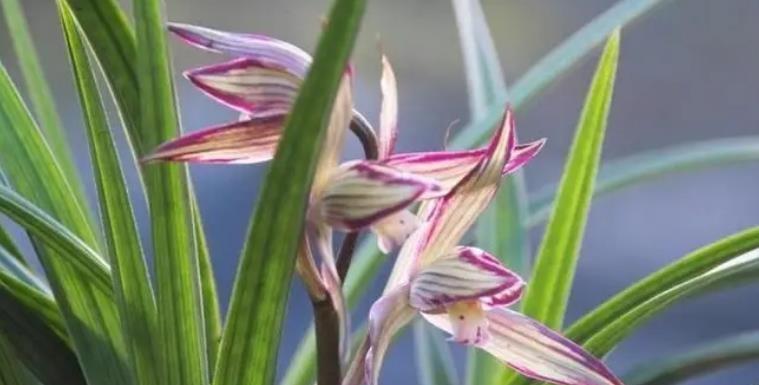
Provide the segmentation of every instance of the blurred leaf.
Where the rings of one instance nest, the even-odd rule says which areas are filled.
[[[209,378],[212,378],[217,359],[222,329],[221,313],[217,294],[216,283],[210,256],[201,218],[194,193],[191,198],[193,205],[193,214],[196,244],[198,255],[201,293],[203,304],[203,316],[205,336],[206,342]]]
[[[199,270],[199,265],[187,170],[185,164],[165,164],[146,165],[143,171],[150,211],[157,291],[158,320],[160,331],[158,345],[161,349],[162,359],[159,364],[164,370],[162,382],[167,384],[200,385],[208,383],[209,377]],[[137,60],[140,108],[139,143],[151,148],[175,137],[180,133],[162,9],[163,5],[160,0],[135,0],[134,8],[138,53]]]
[[[83,208],[87,209],[87,196],[85,195],[81,179],[75,165],[65,134],[65,129],[56,110],[52,92],[41,65],[19,0],[0,0],[11,40],[19,62],[19,68],[23,76],[31,103],[41,128],[55,158],[64,173],[67,180],[76,194],[74,199],[78,199]]]
[[[508,92],[495,46],[479,0],[452,0],[457,23],[467,77],[471,121],[477,121],[485,117],[489,108],[495,108],[496,104],[503,110],[503,103],[508,102]],[[489,251],[500,258],[505,265],[520,274],[528,273],[528,265],[530,253],[526,228],[523,224],[527,213],[527,200],[525,183],[523,173],[519,170],[504,180],[495,197],[494,201],[477,221],[475,231],[477,246]],[[492,378],[500,378],[504,369],[503,365],[486,353],[478,349],[469,349],[468,358],[466,383],[471,385],[490,383]],[[423,328],[414,328],[415,333]],[[420,336],[419,341],[428,341]],[[425,347],[429,351],[433,347]]]
[[[287,122],[277,153],[272,162],[257,205],[236,277],[225,330],[222,339],[219,360],[214,380],[215,385],[273,384],[282,323],[294,266],[296,250],[301,238],[309,191],[315,165],[338,86],[344,73],[358,30],[365,5],[364,0],[336,0],[329,15],[328,22],[320,38],[309,73],[304,81]]]
[[[458,385],[458,377],[455,371],[455,366],[448,346],[441,334],[437,329],[432,328],[426,323],[420,320],[416,320],[413,324],[415,346],[416,348],[416,365],[419,371],[420,381],[420,385]]]
[[[620,0],[615,4],[574,33],[537,62],[521,77],[511,87],[511,102],[515,109],[519,110],[522,106],[546,86],[552,82],[582,59],[585,55],[602,42],[614,29],[622,27],[668,0]],[[506,100],[504,96],[493,107],[489,109],[485,117],[469,124],[459,130],[459,134],[455,136],[451,142],[451,146],[455,148],[470,148],[484,142],[491,130],[501,118],[503,113],[502,107]]]
[[[90,65],[85,45],[81,38],[79,29],[67,6],[59,2],[59,12],[83,114],[98,195],[107,252],[111,257],[113,288],[132,369],[137,383],[147,384],[160,382],[157,349],[155,345],[157,337],[157,318],[155,301],[126,185],[115,145],[107,121],[107,117],[102,105],[93,70]]]
[[[17,356],[13,347],[1,333],[0,335],[0,384],[5,385],[34,385],[33,378],[24,369],[22,361]]]
[[[39,316],[43,313],[37,308],[28,306],[19,301],[12,289],[7,286],[5,280],[0,280],[0,333],[7,343],[12,346],[17,357],[45,385],[87,385],[74,352],[67,343],[58,333],[51,328],[49,323]]]
[[[759,160],[759,137],[750,136],[746,137],[724,138],[681,144],[645,152],[608,162],[602,166],[595,186],[594,195],[603,194],[679,172],[695,171],[707,168]],[[529,224],[535,225],[544,220],[550,211],[556,186],[548,186],[535,193],[530,201],[530,215]]]
[[[3,249],[14,258],[21,264],[26,266],[28,263],[18,247],[12,237],[5,229],[1,224],[0,227],[0,249]],[[0,169],[0,186],[7,186],[8,182],[6,177],[1,168]]]
[[[37,232],[32,240],[58,303],[77,351],[79,360],[87,376],[92,382],[118,385],[129,384],[131,379],[123,359],[124,345],[117,314],[111,293],[107,267],[92,248],[97,247],[96,237],[86,214],[74,198],[75,194],[55,160],[40,131],[29,114],[3,67],[0,65],[0,163],[13,187],[26,198],[60,222],[50,226],[50,218],[5,187],[1,187],[4,212],[18,222],[29,221],[25,226],[28,231],[46,229]],[[67,237],[75,239],[74,243],[80,250],[52,247],[44,243],[51,239],[61,240]],[[103,280],[92,280],[99,273],[105,276]],[[106,288],[102,289],[98,287],[104,283]],[[88,254],[79,254],[84,249]],[[86,274],[91,269],[92,276]]]
[[[587,95],[571,149],[566,162],[559,189],[557,202],[546,229],[536,261],[536,265],[522,302],[522,308],[525,313],[553,328],[561,328],[578,256],[592,196],[592,191],[601,155],[603,140],[613,92],[618,60],[620,34],[618,29],[609,38],[604,49]]]
[[[583,345],[592,354],[601,357],[607,354],[623,340],[652,317],[683,299],[705,293],[707,289],[724,288],[726,283],[733,281],[747,271],[756,271],[759,267],[759,227],[755,227],[727,237],[693,252],[648,276],[609,299],[584,316],[567,329],[565,335],[572,340]],[[507,383],[511,385],[525,385],[535,382],[522,378]]]
[[[699,346],[693,347],[682,353],[653,359],[638,365],[625,376],[625,385],[669,385],[682,382],[708,373],[712,373],[735,365],[739,365],[759,359],[759,332],[753,331],[703,343]]]

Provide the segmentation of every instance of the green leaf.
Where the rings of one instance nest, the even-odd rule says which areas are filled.
[[[127,189],[116,148],[111,134],[94,75],[87,56],[86,47],[80,36],[80,31],[67,5],[59,2],[59,13],[83,113],[100,206],[100,216],[103,223],[107,252],[111,257],[113,288],[132,370],[137,383],[147,384],[160,382],[157,349],[155,342],[157,338],[157,317],[155,301]]]
[[[14,349],[10,342],[0,333],[0,384],[5,385],[34,385],[33,378],[24,368],[23,363],[16,354]]]
[[[222,330],[221,313],[220,307],[218,299],[215,278],[202,222],[194,194],[192,197],[194,226],[199,264],[200,283],[203,306],[203,315],[209,373],[209,378],[212,378],[217,359]]]
[[[592,196],[592,191],[601,155],[602,145],[612,98],[618,58],[620,33],[617,29],[608,39],[589,89],[573,142],[560,183],[557,202],[547,226],[536,261],[536,265],[522,303],[522,308],[525,313],[553,328],[561,328],[574,273]]]
[[[512,106],[518,110],[541,90],[571,68],[590,51],[601,43],[614,29],[622,27],[669,0],[621,0],[588,23],[565,40],[542,58],[514,83],[510,90]],[[450,143],[452,148],[470,148],[484,142],[494,125],[498,123],[503,113],[502,105],[507,101],[504,95],[497,103],[487,111],[485,117],[463,127]]]
[[[680,300],[718,288],[724,288],[749,271],[755,274],[759,266],[759,227],[754,227],[711,244],[695,251],[650,275],[614,296],[587,314],[567,329],[565,336],[581,344],[591,353],[601,357],[607,354],[617,345],[639,327],[651,318]],[[535,382],[522,378],[507,383],[513,385],[525,385]]]
[[[92,48],[103,70],[119,108],[131,146],[136,150],[136,154],[144,154],[151,149],[143,144],[139,135],[140,117],[140,103],[138,85],[137,67],[135,63],[137,56],[137,47],[135,34],[130,25],[127,17],[116,0],[66,0]]]
[[[638,365],[625,376],[625,385],[669,385],[682,382],[702,375],[712,373],[735,365],[739,365],[759,359],[759,332],[753,331],[712,341],[693,347],[682,353],[664,357],[657,357],[653,360]]]
[[[9,287],[6,280],[0,280],[0,334],[7,343],[12,346],[17,357],[44,385],[86,385],[85,380],[75,354],[69,345],[57,332],[52,329],[47,321],[40,317],[43,312],[28,303],[25,304],[17,298],[18,291]]]
[[[637,154],[611,161],[601,167],[594,191],[594,195],[604,194],[680,172],[693,171],[714,167],[755,161],[759,160],[759,137],[753,136],[746,137],[722,138],[676,145]],[[530,214],[529,223],[533,225],[538,224],[546,218],[552,205],[555,186],[548,186],[535,193],[530,201]]]
[[[445,339],[438,330],[421,320],[417,320],[413,323],[414,337],[416,352],[417,366],[421,385],[456,385],[459,383],[452,357],[449,348]]]
[[[76,194],[75,199],[78,199],[83,208],[87,208],[85,195],[81,179],[75,165],[65,134],[65,129],[56,110],[52,92],[45,76],[27,25],[25,16],[19,0],[2,0],[0,1],[14,49],[19,61],[19,67],[23,76],[31,103],[41,128],[55,158]]]
[[[316,161],[337,90],[353,46],[365,5],[364,0],[336,0],[329,15],[328,22],[317,46],[313,62],[286,123],[284,133],[264,184],[248,235],[235,282],[214,381],[215,385],[271,384],[274,379],[275,366],[283,317],[293,271],[297,246],[301,239],[308,195]]]
[[[173,164],[156,164],[144,166],[143,171],[150,211],[157,290],[156,301],[158,307],[159,341],[162,357],[160,364],[164,372],[162,382],[168,384],[201,385],[208,383],[209,375],[199,273],[199,265],[187,170],[185,165]],[[140,117],[139,136],[141,145],[151,148],[175,137],[180,133],[162,9],[162,2],[158,0],[139,0],[134,2],[135,21],[137,33],[137,46],[140,53],[137,57],[140,106]]]
[[[35,234],[33,241],[71,335],[84,371],[92,382],[118,385],[130,383],[130,376],[124,364],[124,341],[120,331],[118,318],[110,289],[110,282],[107,272],[105,281],[96,281],[84,273],[81,268],[98,268],[107,271],[104,263],[92,248],[97,246],[96,238],[88,220],[88,216],[74,198],[75,194],[55,160],[41,133],[25,107],[4,68],[0,65],[0,163],[13,187],[22,195],[60,222],[57,233]],[[61,249],[50,248],[41,243],[46,239],[61,237],[62,233],[77,235],[78,246],[89,251],[88,256],[74,255],[80,261],[100,261],[94,266],[72,264],[72,256],[60,253]],[[5,211],[13,211],[24,205],[7,187],[1,187]],[[99,288],[104,282],[108,288]],[[38,215],[35,220],[45,217]],[[14,200],[19,206],[13,206]]]

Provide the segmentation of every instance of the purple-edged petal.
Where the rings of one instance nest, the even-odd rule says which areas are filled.
[[[369,340],[370,346],[365,357],[365,381],[367,385],[377,385],[383,359],[389,345],[394,335],[416,315],[417,311],[407,304],[408,292],[408,287],[402,286],[383,296],[372,305],[369,314]]]
[[[392,66],[387,58],[384,54],[382,57],[382,72],[381,81],[382,101],[380,115],[379,136],[378,141],[380,158],[384,158],[388,156],[393,152],[397,136],[398,99],[397,84],[395,75]]]
[[[399,168],[415,174],[435,179],[440,183],[445,191],[449,191],[476,166],[486,151],[485,148],[473,150],[408,153],[402,153],[393,155],[383,160],[383,163],[393,167]],[[546,141],[544,139],[521,145],[517,145],[502,171],[503,175],[510,173],[524,165],[538,153]]]
[[[277,65],[246,57],[187,71],[183,74],[197,87],[212,98],[229,107],[254,117],[259,116],[284,115],[289,111],[297,95],[302,79],[287,69]]]
[[[454,248],[482,211],[486,208],[496,191],[501,178],[501,173],[514,147],[515,141],[514,122],[511,110],[507,109],[501,124],[492,137],[486,151],[477,163],[446,196],[437,200],[426,220],[431,225],[422,240],[422,249],[417,258],[417,263],[422,266],[427,265],[436,259],[444,255]]]
[[[265,118],[257,118],[209,128],[190,133],[161,145],[154,152],[143,159],[143,161],[154,161],[158,160],[195,162],[202,163],[257,163],[270,160],[273,156],[281,135],[283,117],[267,117]]]
[[[372,225],[385,218],[404,209],[411,204],[427,191],[440,189],[435,181],[417,176],[392,168],[369,161],[356,161],[342,165],[327,182],[327,186],[319,200],[313,203],[312,211],[313,218],[322,221],[342,230],[355,230]]]
[[[542,139],[522,145],[519,145],[515,148],[503,170],[502,171],[503,175],[508,174],[520,168],[536,156],[545,144],[546,139]]]
[[[525,282],[517,275],[503,266],[495,257],[480,249],[472,247],[457,247],[452,251],[436,259],[417,273],[410,284],[410,305],[422,311],[432,311],[446,307],[460,301],[477,300],[488,307],[512,304],[520,298]]]
[[[236,56],[244,56],[252,58],[264,63],[281,66],[289,69],[294,75],[304,78],[312,59],[310,55],[298,47],[283,41],[263,35],[236,33],[216,30],[199,26],[176,23],[169,23],[169,30],[191,45],[215,52],[221,52]]]
[[[347,129],[353,116],[352,107],[353,100],[352,97],[351,80],[349,76],[345,75],[340,83],[332,109],[319,157],[317,162],[311,189],[312,200],[313,199],[318,201],[327,187],[332,176],[338,164]]]
[[[403,210],[374,223],[371,229],[376,234],[378,242],[378,248],[384,253],[388,253],[400,247],[419,226],[419,219],[413,213],[408,210]]]
[[[519,313],[503,308],[493,308],[486,313],[490,338],[480,347],[527,377],[562,385],[623,385],[621,381],[599,360],[570,340],[534,320]],[[450,321],[445,315],[424,314],[425,318],[436,326],[450,333],[454,332]]]

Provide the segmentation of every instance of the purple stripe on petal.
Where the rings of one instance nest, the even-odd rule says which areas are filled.
[[[599,360],[570,340],[534,320],[519,313],[504,308],[496,308],[487,312],[491,339],[482,347],[500,360],[508,364],[527,377],[563,385],[622,385],[621,381]]]
[[[270,160],[273,156],[281,134],[283,119],[282,115],[277,117],[257,118],[209,128],[190,133],[161,145],[151,154],[141,160],[145,162],[164,160],[165,161],[181,161],[203,163],[257,163]]]
[[[297,47],[289,43],[263,35],[247,34],[226,32],[198,26],[176,23],[170,23],[168,29],[188,43],[199,48],[216,52],[223,52],[231,55],[251,57],[262,62],[277,64],[290,69],[300,77],[304,77],[312,60],[309,54]]]
[[[320,199],[311,207],[316,218],[342,230],[356,230],[373,224],[405,208],[416,200],[427,191],[440,189],[439,185],[433,180],[421,177],[370,161],[357,161],[344,164],[333,174],[326,183],[326,188]]]
[[[477,300],[487,307],[506,305],[516,302],[520,297],[525,282],[517,275],[503,266],[497,259],[480,249],[472,247],[457,247],[453,251],[435,259],[419,271],[412,279],[410,289],[410,304],[421,311],[433,311],[462,301]]]
[[[504,175],[512,172],[520,168],[536,156],[538,152],[542,149],[546,142],[546,139],[540,139],[540,140],[517,146],[513,152],[502,172]]]

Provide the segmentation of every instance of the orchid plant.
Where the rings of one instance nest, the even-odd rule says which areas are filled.
[[[267,35],[223,31],[196,25],[165,22],[161,0],[133,0],[133,26],[116,0],[56,0],[90,150],[98,213],[92,213],[28,32],[20,0],[0,0],[31,100],[29,109],[4,66],[0,66],[0,211],[26,231],[18,236],[0,227],[0,385],[139,385],[272,385],[291,278],[300,279],[312,302],[314,322],[283,376],[281,385],[375,385],[383,383],[382,366],[393,340],[414,320],[417,335],[431,327],[441,330],[453,344],[469,349],[467,384],[647,385],[680,368],[679,362],[646,376],[647,366],[621,381],[601,360],[640,324],[683,297],[709,292],[756,270],[759,229],[752,228],[699,249],[616,295],[566,329],[562,323],[588,210],[594,191],[619,54],[620,27],[657,3],[624,0],[581,30],[514,84],[510,99],[481,7],[476,0],[453,0],[467,70],[472,120],[452,141],[453,146],[436,151],[402,153],[395,148],[401,122],[397,76],[387,54],[379,54],[381,106],[375,125],[355,107],[353,81],[359,70],[349,60],[366,3],[361,0],[335,0],[313,56],[297,46]],[[545,138],[518,143],[515,119],[523,102],[607,37],[555,198],[525,212],[522,171],[546,144]],[[209,250],[186,163],[228,164],[269,164],[240,261],[229,307],[222,317]],[[223,62],[184,71],[185,78],[201,92],[240,115],[234,121],[182,134],[175,103],[168,47],[170,33],[191,46],[226,56]],[[709,146],[723,152],[652,161],[653,166],[636,161],[615,183],[640,180],[639,173],[664,173],[738,158],[744,148]],[[423,385],[461,382],[439,363],[449,361],[447,343],[423,340],[417,347]],[[152,259],[145,253],[123,171],[134,164],[150,215]],[[511,265],[518,258],[504,242],[524,242],[526,229],[552,212],[531,272]],[[133,162],[120,160],[97,81],[101,71],[117,105]],[[350,317],[352,308],[381,264],[392,264],[392,273],[365,316]],[[714,367],[746,358],[744,346],[715,355],[686,357]],[[348,133],[355,135],[364,149],[364,159],[342,160]],[[479,229],[504,227],[503,238],[485,248]],[[26,236],[33,248],[19,247],[17,238]],[[30,256],[35,255],[43,274],[36,272]]]

